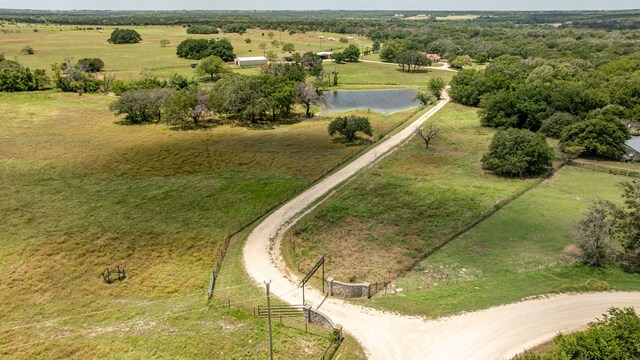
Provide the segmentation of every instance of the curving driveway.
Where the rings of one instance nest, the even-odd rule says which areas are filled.
[[[427,320],[384,312],[351,304],[335,298],[324,299],[324,295],[313,289],[306,289],[307,304],[316,306],[321,305],[321,310],[353,336],[360,342],[370,359],[498,359],[512,356],[527,348],[550,339],[558,332],[577,329],[598,317],[610,307],[640,307],[640,293],[598,293],[579,295],[562,295],[540,300],[527,301],[437,320]],[[259,284],[271,280],[271,292],[289,304],[302,304],[302,291],[296,287],[299,281],[284,265],[280,251],[281,235],[294,223],[342,183],[362,170],[376,163],[412,136],[415,130],[447,103],[449,99],[443,99],[432,109],[409,126],[333,174],[325,178],[272,213],[254,228],[247,239],[243,253],[244,265],[249,275]]]

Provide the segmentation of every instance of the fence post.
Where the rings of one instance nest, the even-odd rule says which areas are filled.
[[[208,293],[208,300],[210,300],[211,299],[213,295],[213,291],[215,284],[215,270],[212,270],[211,276]]]

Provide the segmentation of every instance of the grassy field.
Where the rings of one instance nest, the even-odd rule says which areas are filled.
[[[368,304],[375,307],[431,317],[485,308],[542,294],[579,291],[624,290],[640,290],[640,275],[626,272],[616,267],[593,269],[572,263],[573,259],[568,254],[567,250],[572,241],[570,232],[573,225],[586,210],[590,200],[597,198],[620,201],[621,188],[617,185],[629,178],[573,167],[565,167],[550,179],[512,202],[478,225],[454,240],[426,259],[413,271],[396,281],[396,285],[404,290],[398,295],[379,297]]]
[[[448,81],[456,74],[450,71],[436,70],[431,69],[416,73],[402,72],[397,65],[389,64],[365,63],[347,63],[343,64],[325,63],[325,67],[331,71],[336,70],[339,74],[339,88],[344,89],[388,88],[393,88],[400,87],[405,88],[409,87],[422,88],[426,88],[429,79],[435,77],[441,77]]]
[[[436,20],[441,21],[455,21],[468,20],[472,20],[476,19],[480,17],[479,15],[465,14],[461,15],[449,15],[445,17],[436,17]]]
[[[269,31],[250,30],[241,35],[235,33],[208,35],[189,35],[182,26],[144,26],[132,27],[141,34],[143,40],[140,44],[120,45],[113,45],[106,43],[113,27],[105,27],[101,30],[76,30],[77,26],[54,26],[4,25],[0,30],[0,53],[4,53],[5,57],[19,62],[32,68],[41,68],[49,70],[52,63],[61,62],[66,58],[98,57],[103,59],[106,65],[105,72],[114,73],[120,79],[129,79],[138,78],[144,75],[163,77],[170,77],[174,72],[190,77],[196,73],[189,66],[192,60],[177,58],[176,47],[185,38],[228,38],[232,43],[237,56],[256,56],[264,55],[259,43],[267,43],[267,50],[275,51],[280,57],[285,55],[280,46],[276,48],[270,43],[274,40],[285,43],[294,43],[296,52],[338,51],[353,43],[363,48],[371,46],[371,42],[363,37],[355,36],[346,44],[335,41],[324,40],[321,48],[319,36],[338,39],[344,35],[312,32],[291,35],[287,32],[274,31],[273,39],[268,37]],[[37,52],[33,55],[24,55],[19,52],[26,45],[32,46]],[[162,39],[170,40],[170,45],[162,49],[159,44]],[[251,39],[251,43],[246,43],[244,39]],[[247,70],[236,69],[242,72]]]
[[[534,180],[500,179],[481,170],[480,158],[487,148],[494,130],[479,126],[476,109],[450,104],[430,121],[441,129],[441,135],[427,152],[421,140],[416,138],[371,170],[361,175],[296,225],[298,236],[297,254],[293,255],[290,242],[285,242],[285,252],[293,268],[308,269],[321,254],[329,254],[329,275],[339,280],[360,281],[375,281],[397,276],[409,269],[429,251],[488,210],[499,200],[530,184]]]
[[[264,342],[264,323],[232,310],[202,311],[204,294],[215,255],[225,234],[241,226],[300,189],[363,146],[346,146],[330,138],[326,132],[328,119],[317,119],[267,130],[253,130],[242,127],[223,126],[201,131],[173,131],[162,125],[134,126],[116,125],[116,118],[106,109],[113,97],[49,92],[0,94],[0,111],[7,115],[0,124],[0,212],[0,270],[1,330],[35,322],[105,310],[110,312],[4,332],[0,339],[0,354],[12,354],[15,359],[47,355],[76,358],[120,356],[124,358],[167,357],[196,357],[200,354],[224,354],[229,358],[263,357],[268,348]],[[282,326],[277,333],[278,348],[292,350],[301,346],[315,355],[327,340]],[[374,128],[374,138],[406,119],[413,111],[387,116],[367,112]],[[121,283],[104,285],[100,273],[108,266],[125,265],[129,277]],[[248,291],[240,299],[262,298],[261,292],[245,281]],[[6,348],[31,342],[36,344],[11,350]],[[57,341],[37,342],[61,335]],[[85,332],[81,342],[76,335]]]

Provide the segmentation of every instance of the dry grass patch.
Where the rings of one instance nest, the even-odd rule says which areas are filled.
[[[167,357],[181,358],[200,357],[206,352],[234,358],[265,358],[265,323],[244,313],[225,310],[200,312],[212,264],[224,234],[240,227],[300,189],[362,147],[336,144],[327,133],[328,118],[275,127],[271,130],[252,130],[242,127],[222,126],[207,130],[173,131],[162,125],[122,126],[106,108],[112,97],[40,92],[0,95],[0,111],[7,115],[0,125],[0,229],[0,293],[2,329],[72,315],[72,319],[20,329],[0,335],[0,354],[17,358],[51,357],[58,358],[101,358],[119,356],[134,358]],[[285,326],[277,331],[277,343],[283,357],[296,353],[297,340],[304,334]],[[128,279],[109,285],[102,282],[101,272],[108,266],[125,265]],[[392,116],[371,115],[376,134],[404,120],[405,113]],[[217,331],[196,324],[221,320],[237,325]],[[239,299],[257,298],[263,302],[260,291],[251,286]],[[325,338],[304,337],[318,349],[327,343]],[[107,309],[111,311],[85,317],[76,315]],[[241,271],[236,277],[248,285]],[[33,341],[37,344],[15,348]]]

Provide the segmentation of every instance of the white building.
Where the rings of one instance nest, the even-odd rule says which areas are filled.
[[[259,66],[263,65],[267,63],[267,58],[263,56],[257,56],[255,57],[239,57],[235,59],[235,64],[242,67],[253,66]]]
[[[324,60],[331,59],[333,52],[328,52],[325,51],[321,52],[317,52],[316,54],[322,58]]]

